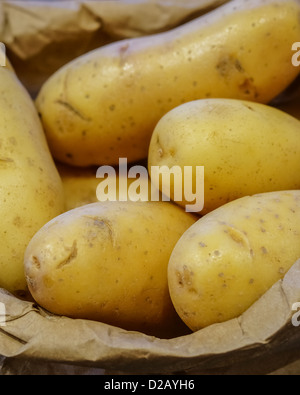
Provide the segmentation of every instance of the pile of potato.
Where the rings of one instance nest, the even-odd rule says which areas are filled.
[[[10,66],[0,68],[0,191],[1,211],[0,286],[19,297],[32,298],[42,307],[55,314],[98,321],[126,329],[166,338],[182,335],[239,316],[288,271],[300,256],[300,114],[297,107],[277,109],[269,104],[300,75],[300,68],[292,64],[292,44],[300,39],[299,4],[297,0],[233,0],[209,13],[168,32],[113,43],[79,57],[56,72],[43,86],[34,103]],[[186,212],[187,200],[175,201],[171,183],[170,195],[157,201],[133,201],[122,199],[105,202],[97,201],[96,190],[100,180],[95,176],[98,166],[117,166],[121,158],[126,158],[131,166],[138,163],[149,167],[149,186],[162,190],[161,183],[151,184],[151,168],[155,166],[204,167],[204,209],[193,213]]]

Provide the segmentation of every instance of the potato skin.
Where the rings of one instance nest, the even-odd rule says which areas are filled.
[[[165,113],[184,102],[207,97],[227,97],[266,103],[283,91],[300,73],[291,63],[291,44],[300,38],[299,7],[296,1],[262,0],[234,0],[195,20],[170,31],[147,37],[125,40],[102,47],[78,58],[63,67],[48,80],[41,89],[36,102],[53,155],[58,161],[79,166],[117,164],[120,157],[126,157],[130,163],[146,157],[152,132],[156,124]]]
[[[272,192],[239,199],[223,206],[201,218],[183,234],[173,250],[168,267],[168,279],[171,298],[179,315],[190,328],[195,331],[212,324],[222,322],[239,316],[277,281],[282,278],[289,269],[300,257],[300,191],[290,191]]]
[[[167,280],[167,266],[173,247],[185,230],[195,222],[195,218],[186,213],[180,208],[168,202],[148,202],[142,203],[134,202],[112,202],[102,203],[98,202],[77,208],[67,212],[46,224],[32,239],[25,253],[25,267],[28,284],[33,297],[41,306],[54,313],[77,318],[96,320],[130,330],[136,330],[152,335],[164,337],[173,336],[187,329],[176,313],[169,296]]]
[[[150,176],[152,166],[167,166],[171,168],[178,165],[182,168],[186,166],[204,166],[205,170],[204,189],[204,209],[200,212],[203,215],[231,201],[244,196],[273,191],[300,189],[300,122],[295,118],[273,107],[258,103],[231,99],[207,99],[186,103],[172,110],[161,119],[155,129],[150,142],[148,164]],[[179,204],[184,206],[188,203],[184,198]],[[156,187],[161,188],[156,181],[152,180]],[[172,183],[171,188],[171,199],[174,187]]]
[[[63,212],[63,194],[62,183],[50,153],[36,109],[30,97],[19,81],[16,75],[11,68],[0,67],[0,84],[1,88],[0,103],[0,215],[0,286],[15,294],[26,297],[28,291],[24,273],[23,261],[25,249],[31,238],[36,232],[41,227],[51,219]]]

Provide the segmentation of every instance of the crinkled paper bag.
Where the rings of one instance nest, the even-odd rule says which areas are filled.
[[[189,335],[167,340],[148,336],[141,333],[127,331],[108,325],[93,321],[56,316],[48,313],[35,304],[19,300],[4,290],[0,292],[0,304],[5,307],[5,321],[2,317],[0,329],[0,354],[7,357],[75,364],[76,365],[137,374],[174,374],[178,373],[193,374],[267,374],[300,358],[300,315],[298,311],[300,304],[300,259],[293,266],[287,274],[270,289],[240,317],[221,324],[216,324]]]
[[[94,49],[117,40],[148,35],[165,31],[180,25],[209,11],[230,0],[145,0],[75,1],[14,1],[5,0],[0,3],[0,40],[6,45],[8,55],[20,79],[34,97],[38,92],[43,82],[59,68],[76,57]]]

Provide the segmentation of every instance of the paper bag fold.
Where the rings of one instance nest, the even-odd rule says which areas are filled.
[[[300,301],[300,259],[293,266],[283,279],[278,282],[270,289],[240,317],[221,324],[213,325],[192,334],[168,340],[148,336],[141,333],[127,331],[94,321],[71,319],[50,314],[33,303],[19,300],[4,290],[0,291],[0,302],[6,306],[6,325],[0,327],[0,354],[6,357],[14,357],[53,362],[70,363],[77,365],[140,374],[169,374],[179,372],[191,373],[230,372],[236,374],[250,372],[268,373],[300,358],[300,327],[292,325],[292,318],[295,313],[293,306]]]

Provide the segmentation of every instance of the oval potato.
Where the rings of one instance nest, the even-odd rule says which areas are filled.
[[[201,218],[183,234],[173,250],[168,267],[168,279],[171,298],[178,314],[191,329],[195,331],[212,324],[222,322],[239,316],[245,311],[277,281],[281,279],[290,268],[300,257],[300,190],[290,191],[272,192],[239,199],[225,205]]]
[[[64,202],[62,183],[51,155],[45,137],[35,106],[27,92],[21,84],[13,70],[9,67],[0,67],[0,84],[1,88],[0,103],[0,213],[1,220],[0,225],[0,287],[20,296],[25,297],[29,294],[24,273],[23,260],[26,247],[33,235],[47,222],[63,212]]]
[[[36,104],[42,120],[52,153],[57,160],[73,165],[84,166],[102,164],[117,164],[120,157],[125,157],[131,162],[146,158],[151,135],[156,124],[165,113],[184,102],[210,97],[228,97],[267,103],[285,89],[299,75],[299,69],[292,65],[291,44],[300,38],[299,5],[295,0],[233,0],[211,12],[178,28],[155,35],[119,41],[88,53],[65,65],[46,81],[37,97]]]
[[[159,121],[153,133],[149,149],[148,165],[150,176],[152,166],[167,166],[170,170],[174,166],[180,166],[183,170],[185,166],[191,166],[193,170],[193,182],[195,185],[195,166],[204,166],[204,208],[200,214],[205,214],[228,202],[244,196],[273,191],[296,189],[300,188],[300,121],[286,113],[267,105],[246,101],[227,99],[207,99],[186,103],[172,110]],[[152,182],[157,188],[163,189],[162,181],[157,178],[150,177]],[[183,199],[176,202],[186,207],[184,188],[182,194]],[[174,178],[170,190],[170,196],[174,200]]]
[[[169,202],[112,202],[102,203],[98,202],[77,208],[67,212],[46,224],[32,239],[25,253],[25,270],[29,288],[35,300],[43,307],[53,313],[78,318],[95,320],[120,327],[162,337],[167,337],[180,334],[187,329],[176,313],[169,296],[167,278],[167,266],[173,248],[182,234],[195,222],[195,218],[178,207]]]

